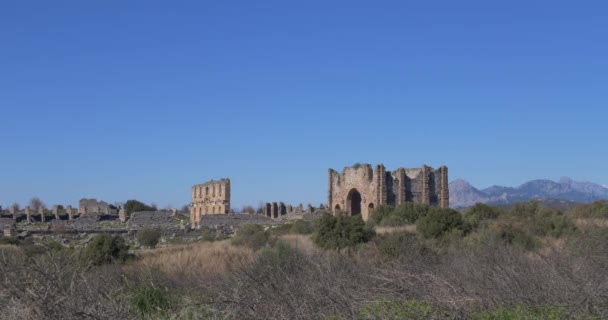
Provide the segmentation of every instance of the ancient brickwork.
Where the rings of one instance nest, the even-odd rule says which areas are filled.
[[[396,206],[406,202],[410,202],[447,208],[449,206],[448,171],[447,167],[443,166],[436,170],[425,165],[420,168],[399,168],[393,172],[387,171],[383,165],[377,165],[374,171],[369,163],[344,168],[341,174],[330,168],[328,172],[328,207],[334,214],[343,213],[350,215],[361,214],[365,221],[379,205],[387,205]]]
[[[203,215],[214,214],[226,214],[230,212],[230,179],[222,179],[215,181],[211,181],[193,186],[192,189],[190,209],[190,214],[191,222],[196,223],[200,222]]]
[[[98,201],[95,199],[82,199],[79,201],[78,214],[82,215],[90,213],[102,213],[108,215],[118,215],[118,208],[103,201]]]

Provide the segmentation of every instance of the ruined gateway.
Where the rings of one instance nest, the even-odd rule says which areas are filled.
[[[448,168],[443,166],[436,170],[425,165],[420,168],[399,168],[392,172],[387,172],[382,164],[376,166],[375,171],[370,164],[358,164],[351,167],[345,167],[341,174],[332,169],[328,169],[328,206],[334,215],[344,213],[351,215],[361,214],[363,219],[367,220],[375,208],[381,205],[397,206],[403,203],[408,202],[423,204],[445,208],[449,208],[448,173]]]
[[[215,181],[214,180],[201,184],[193,185],[192,189],[190,209],[190,219],[192,223],[199,223],[202,215],[213,214],[226,214],[230,212],[230,179],[222,179]]]

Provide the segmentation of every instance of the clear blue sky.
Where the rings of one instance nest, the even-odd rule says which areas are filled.
[[[450,180],[462,177],[480,188],[496,184],[513,186],[535,178],[557,179],[561,176],[608,184],[608,3],[601,1],[212,1],[1,1],[0,7],[0,204],[25,203],[35,195],[48,204],[76,204],[81,197],[94,197],[111,202],[134,198],[164,206],[181,206],[189,201],[190,185],[227,176],[232,180],[233,208],[265,201],[326,203],[327,168],[341,169],[356,162],[383,163],[389,168],[448,165]]]

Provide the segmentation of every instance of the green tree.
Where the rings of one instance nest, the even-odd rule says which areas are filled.
[[[135,200],[129,200],[124,204],[124,209],[126,214],[129,215],[134,212],[149,211],[157,211],[154,207],[146,205],[145,203]]]
[[[463,221],[460,213],[452,209],[435,208],[431,208],[427,214],[418,220],[417,225],[417,231],[425,238],[438,238],[450,231],[458,228],[462,228],[463,224]]]
[[[367,228],[360,216],[354,216],[352,217],[340,215],[336,217],[329,214],[325,214],[318,220],[317,231],[313,236],[313,240],[319,247],[327,249],[339,249],[349,247],[369,241],[375,235],[373,229]]]
[[[160,231],[155,229],[145,228],[143,229],[142,229],[137,232],[137,236],[138,242],[142,245],[146,247],[153,248],[157,245],[160,239],[161,235]]]
[[[95,265],[101,265],[116,262],[124,262],[128,257],[128,247],[123,238],[118,236],[113,236],[106,234],[100,234],[93,237],[82,253],[84,260]]]

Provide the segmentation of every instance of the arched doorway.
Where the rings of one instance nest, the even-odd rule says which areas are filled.
[[[355,215],[361,214],[361,194],[357,191],[359,190],[352,188],[354,189],[351,189],[347,197],[347,213],[352,216]]]
[[[369,203],[368,208],[368,216],[369,216],[373,213],[374,209],[374,205],[373,203]]]
[[[340,205],[337,204],[334,209],[334,213],[336,214],[341,212],[341,208]]]

